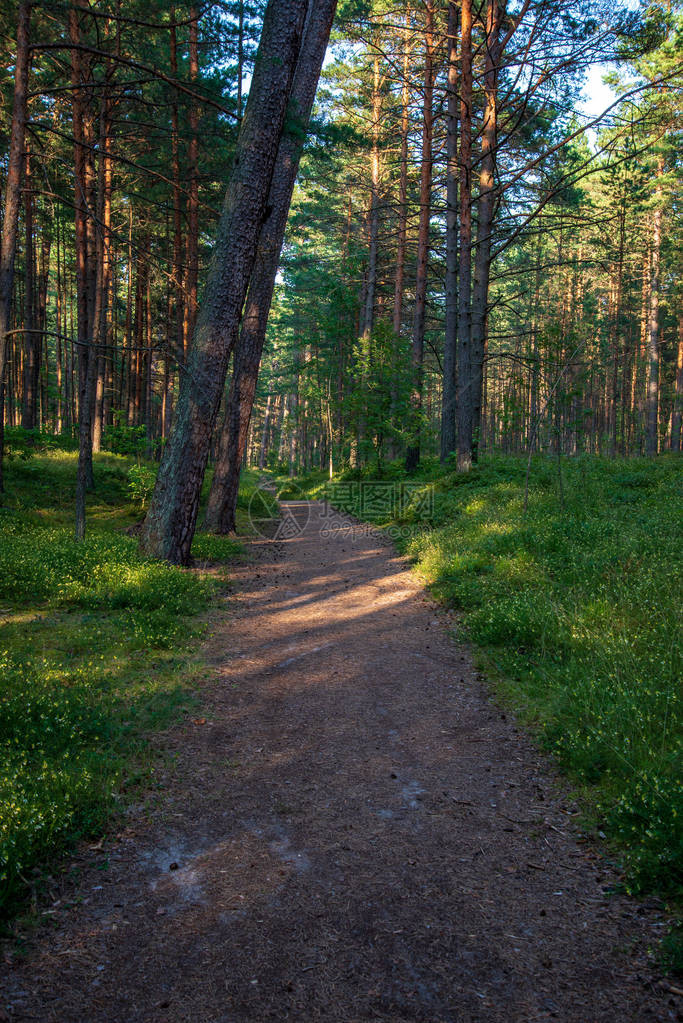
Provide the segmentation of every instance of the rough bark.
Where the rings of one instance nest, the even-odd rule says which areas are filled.
[[[284,133],[279,147],[268,199],[269,215],[262,227],[239,340],[235,350],[233,376],[220,440],[219,451],[206,514],[206,528],[221,533],[234,531],[240,471],[246,443],[277,270],[293,191],[306,132],[338,0],[318,0],[308,18],[291,92],[290,116],[293,120],[292,130]]]
[[[412,473],[418,466],[420,454],[420,437],[422,410],[423,359],[426,311],[427,277],[431,215],[433,112],[434,63],[434,23],[435,5],[433,0],[426,0],[424,96],[423,113],[420,192],[420,212],[418,234],[416,285],[412,348],[412,382],[410,406],[410,439],[406,454],[406,470]]]
[[[236,528],[235,519],[242,463],[253,405],[258,374],[254,350],[244,353],[239,360],[236,350],[234,368],[227,400],[225,415],[220,437],[218,455],[206,512],[205,527],[208,531],[220,534],[234,532]]]
[[[20,203],[21,199],[21,180],[25,133],[29,64],[29,39],[31,0],[22,0],[18,10],[17,33],[17,50],[9,151],[4,196],[4,211],[0,241],[0,431],[4,425],[4,383],[7,347],[7,334],[10,324],[10,313],[14,276],[14,267]],[[3,488],[3,444],[4,436],[0,436],[0,493]]]
[[[471,202],[472,82],[472,0],[461,0],[461,47],[460,128],[459,162],[460,170],[460,232],[459,245],[457,374],[458,382],[457,407],[457,467],[459,471],[470,471],[472,460],[473,414],[471,352],[471,251],[472,229]]]
[[[243,305],[254,264],[260,230],[267,213],[267,201],[300,45],[307,0],[269,0],[248,101],[240,131],[234,168],[223,206],[213,257],[188,363],[182,380],[173,428],[162,459],[156,485],[142,532],[141,543],[143,552],[177,563],[188,564],[213,426],[223,392],[229,357],[236,342]]]
[[[458,272],[458,169],[457,134],[458,124],[458,48],[457,44],[458,10],[455,0],[449,0],[448,23],[448,68],[446,130],[446,199],[447,203],[446,222],[445,332],[444,341],[441,440],[441,461],[445,461],[456,448],[456,421],[457,376]]]

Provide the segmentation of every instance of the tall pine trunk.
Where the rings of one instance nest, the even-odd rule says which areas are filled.
[[[441,439],[441,461],[445,461],[456,448],[457,351],[458,299],[458,161],[457,139],[458,119],[458,71],[457,67],[458,49],[457,42],[458,20],[458,10],[455,0],[449,0],[448,31],[448,76],[446,134],[446,199],[447,203],[446,222],[445,332],[444,343]]]
[[[460,233],[459,244],[457,377],[458,381],[457,406],[457,467],[459,471],[469,471],[472,463],[473,415],[471,342],[471,253],[472,231],[471,194],[472,94],[472,0],[462,0],[461,13],[460,151],[459,155],[460,177]]]
[[[393,309],[394,355],[391,379],[391,402],[392,424],[396,428],[399,403],[399,383],[401,340],[407,231],[408,148],[410,117],[410,84],[409,80],[410,62],[410,33],[411,11],[409,3],[406,8],[404,35],[400,163],[398,209],[398,229],[394,299]],[[395,452],[395,442],[392,437],[391,448],[393,455]]]
[[[259,452],[258,465],[259,469],[263,469],[265,465],[267,453],[271,419],[271,409],[272,397],[269,393],[266,400],[266,405],[261,434],[261,439]]]
[[[59,221],[56,221],[56,291],[55,296],[56,336],[56,404],[55,431],[58,435],[62,433],[63,423],[63,355],[64,346],[62,311],[62,279],[60,257],[60,236]]]
[[[357,368],[361,391],[367,391],[372,372],[373,353],[372,348],[372,333],[374,328],[377,281],[380,218],[379,214],[380,164],[379,135],[382,104],[379,47],[379,33],[375,32],[373,43],[375,51],[373,66],[372,112],[371,178],[370,198],[367,219],[368,261],[361,297],[359,314],[360,357]],[[358,418],[358,435],[360,452],[364,454],[367,430],[366,406],[363,402]]]
[[[366,357],[374,324],[375,300],[377,277],[379,222],[380,159],[379,146],[379,139],[382,102],[380,87],[380,65],[379,54],[375,53],[373,71],[372,116],[371,183],[371,191],[368,230],[368,262],[364,308],[361,312],[362,320],[361,334],[365,344]]]
[[[406,470],[411,473],[417,468],[420,456],[420,441],[422,410],[423,360],[426,313],[427,279],[431,214],[433,114],[434,60],[434,21],[435,7],[434,0],[426,0],[424,95],[422,137],[420,193],[420,212],[418,234],[417,265],[412,350],[412,380],[410,404],[410,434],[406,457]]]
[[[24,430],[32,430],[37,425],[36,420],[40,363],[40,336],[35,319],[35,249],[33,231],[33,200],[31,166],[31,153],[27,150],[25,157],[24,190],[25,195],[24,210],[25,244],[24,260],[25,264],[24,285],[24,337],[23,392],[21,425]]]
[[[652,247],[651,252],[648,320],[648,370],[646,412],[646,455],[655,456],[658,451],[659,376],[659,305],[661,228],[662,214],[662,186],[661,181],[664,171],[664,161],[660,155],[657,170],[657,181],[655,190],[656,206],[653,216]]]
[[[184,345],[186,349],[194,334],[198,304],[198,270],[199,206],[198,172],[199,150],[199,110],[197,101],[193,99],[190,106],[189,123],[190,136],[189,153],[189,181],[187,209],[187,232],[184,319]],[[191,82],[195,87],[199,71],[198,48],[198,26],[199,14],[196,5],[190,7],[189,38],[189,66]]]
[[[96,337],[98,330],[98,313],[100,298],[98,291],[99,265],[98,251],[100,231],[98,222],[98,179],[95,157],[96,144],[95,103],[95,92],[93,86],[92,66],[81,59],[80,66],[82,72],[87,72],[82,81],[85,86],[87,76],[88,90],[83,92],[86,101],[83,106],[82,130],[84,170],[84,193],[86,197],[85,220],[86,232],[85,275],[87,311],[86,346],[80,353],[86,358],[80,363],[79,375],[84,397],[89,401],[88,415],[90,426],[89,439],[86,446],[85,470],[87,490],[94,490],[94,481],[92,457],[92,437],[95,407],[96,378],[99,349]],[[79,0],[77,6],[87,12],[89,5]],[[84,364],[88,367],[84,378],[83,372]]]
[[[681,452],[681,432],[683,413],[683,313],[679,313],[678,328],[678,340],[675,388],[673,403],[670,445],[671,451]]]
[[[36,372],[36,388],[39,401],[39,407],[37,411],[36,425],[43,430],[49,428],[50,422],[50,400],[48,392],[48,387],[50,372],[50,355],[48,343],[44,342],[47,325],[47,310],[50,269],[50,255],[52,247],[52,234],[51,226],[45,228],[42,233],[40,265],[37,299],[37,322],[39,347],[39,361]]]
[[[174,91],[171,107],[173,195],[173,222],[174,228],[172,277],[175,290],[176,352],[179,367],[183,368],[185,357],[184,310],[184,299],[182,257],[182,213],[179,154],[179,126],[177,97]],[[171,6],[170,47],[170,63],[172,76],[176,78],[178,73],[177,54],[177,42],[175,18],[175,9]]]
[[[305,137],[338,0],[317,0],[308,19],[291,91],[290,114],[298,120],[293,130],[284,133],[280,142],[267,205],[269,214],[261,229],[256,260],[250,284],[240,336],[235,350],[233,376],[220,440],[219,451],[206,514],[206,528],[221,533],[234,531],[240,472],[244,454],[275,281],[293,191]]]
[[[10,314],[14,277],[14,268],[19,212],[21,197],[21,180],[25,133],[29,64],[29,39],[31,0],[21,0],[18,11],[16,63],[9,151],[4,197],[4,211],[0,241],[0,493],[3,489],[4,420],[5,367],[7,356],[7,336],[10,326]]]
[[[83,4],[81,0],[69,10],[69,33],[73,48],[71,52],[72,106],[74,149],[76,277],[77,305],[78,379],[78,429],[79,451],[75,503],[75,538],[82,541],[85,535],[86,494],[92,473],[92,394],[95,375],[96,357],[92,344],[93,310],[89,301],[89,277],[88,210],[91,200],[87,167],[85,115],[83,90],[84,78],[83,56],[81,50],[81,29],[79,17]]]
[[[267,8],[248,101],[239,135],[233,172],[223,206],[213,257],[186,371],[183,375],[172,433],[164,452],[141,539],[143,552],[181,564],[189,564],[200,496],[214,423],[223,392],[229,358],[237,338],[242,310],[255,260],[260,230],[267,211],[267,201],[299,51],[307,4],[306,0],[270,0]]]
[[[401,332],[406,250],[407,220],[408,151],[408,140],[410,112],[409,108],[410,92],[409,85],[410,51],[410,6],[406,11],[406,23],[404,35],[402,98],[400,168],[399,178],[398,229],[393,317],[393,329],[397,340]]]
[[[619,217],[619,240],[616,281],[614,287],[614,298],[611,323],[611,347],[612,371],[609,450],[611,458],[615,458],[617,453],[618,421],[618,414],[620,394],[619,389],[619,363],[624,361],[623,350],[620,359],[619,345],[626,347],[621,335],[624,254],[625,244],[625,204],[622,200]],[[622,374],[621,384],[622,392],[625,387],[625,375]]]
[[[488,298],[491,258],[491,247],[495,200],[495,167],[497,136],[497,91],[498,73],[502,52],[500,37],[501,20],[505,10],[505,0],[488,0],[486,31],[486,46],[484,80],[485,104],[482,134],[476,244],[471,323],[472,437],[472,460],[476,462],[480,443],[481,415],[483,395],[483,373],[485,349]]]
[[[101,447],[104,419],[106,369],[108,362],[107,334],[109,299],[111,280],[111,228],[112,172],[111,135],[112,128],[111,103],[109,96],[109,82],[112,65],[108,65],[100,118],[100,161],[98,181],[98,210],[99,228],[97,234],[97,287],[100,293],[98,302],[99,312],[99,321],[97,325],[98,347],[95,354],[97,359],[94,416],[92,432],[93,439],[92,452],[99,452]]]

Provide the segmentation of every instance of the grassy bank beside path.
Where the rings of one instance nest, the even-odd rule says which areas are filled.
[[[226,583],[229,563],[242,549],[233,539],[198,534],[193,549],[197,565],[189,571],[139,557],[134,527],[141,517],[140,478],[154,474],[154,468],[119,455],[105,454],[95,456],[95,490],[88,500],[88,530],[84,544],[73,541],[73,500],[77,453],[52,447],[40,450],[40,442],[8,459],[0,512],[0,917],[10,918],[41,878],[78,839],[99,834],[112,816],[129,802],[140,781],[154,785],[155,757],[149,734],[166,727],[191,710],[204,669],[197,650],[211,596]],[[247,473],[240,502],[242,519],[255,479]]]

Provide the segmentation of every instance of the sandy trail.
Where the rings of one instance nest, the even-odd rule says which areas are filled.
[[[323,506],[288,503],[284,514],[299,523],[292,540],[251,542],[251,557],[237,568],[237,591],[216,615],[207,654],[216,673],[206,686],[204,717],[170,733],[160,743],[174,754],[173,765],[161,773],[159,795],[131,813],[129,828],[82,859],[79,884],[65,883],[50,926],[40,927],[23,959],[4,963],[0,1018],[58,1023],[234,1023],[271,1020],[350,1022],[371,1020],[451,1023],[559,1020],[589,1023],[680,1019],[673,994],[652,973],[646,956],[657,932],[657,909],[608,895],[609,872],[589,846],[577,842],[571,809],[543,759],[484,690],[466,650],[454,644],[447,615],[440,613],[403,562],[379,535],[326,517]]]

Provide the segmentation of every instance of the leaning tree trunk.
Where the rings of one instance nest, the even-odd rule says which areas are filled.
[[[298,119],[294,131],[284,133],[279,147],[268,199],[269,215],[261,230],[257,254],[246,304],[246,311],[234,357],[233,376],[206,515],[206,528],[219,533],[234,532],[240,472],[246,444],[267,324],[292,195],[309,120],[338,0],[318,0],[308,18],[291,92],[290,113]]]
[[[25,133],[29,63],[29,33],[31,0],[22,0],[18,12],[16,63],[9,154],[5,187],[5,198],[0,245],[0,493],[3,489],[4,411],[4,379],[14,273],[14,266],[21,194],[21,180]]]
[[[188,564],[211,437],[224,386],[229,358],[237,338],[242,310],[255,260],[260,230],[267,211],[267,201],[301,41],[308,0],[270,0],[267,8],[248,101],[239,136],[233,172],[225,199],[204,298],[198,317],[194,340],[182,380],[173,428],[163,456],[141,539],[143,552],[180,564]]]
[[[214,475],[206,512],[205,527],[210,532],[224,534],[236,531],[236,512],[242,463],[253,405],[260,362],[260,351],[256,352],[253,344],[242,350],[243,339],[248,332],[253,338],[254,330],[248,331],[248,321],[258,317],[258,309],[251,304],[251,287],[247,316],[235,351],[233,372],[220,439]]]
[[[424,95],[420,195],[420,213],[418,235],[417,266],[412,351],[412,382],[410,404],[410,437],[406,455],[406,470],[413,473],[419,464],[422,405],[423,361],[426,311],[427,277],[431,212],[434,63],[434,21],[435,7],[434,0],[427,0],[426,7]]]
[[[480,439],[487,310],[491,257],[491,244],[495,199],[495,183],[494,179],[497,135],[497,79],[502,50],[499,37],[502,17],[505,11],[505,3],[498,0],[489,0],[487,14],[484,86],[486,98],[482,133],[477,235],[472,303],[471,329],[472,461],[477,461]]]
[[[448,457],[456,448],[456,424],[455,420],[457,378],[456,369],[457,347],[458,303],[457,283],[458,279],[458,163],[457,140],[458,112],[458,49],[457,45],[458,9],[455,0],[449,0],[448,33],[448,85],[446,131],[447,163],[446,171],[447,185],[445,309],[445,322],[441,440],[441,461],[445,462]]]

